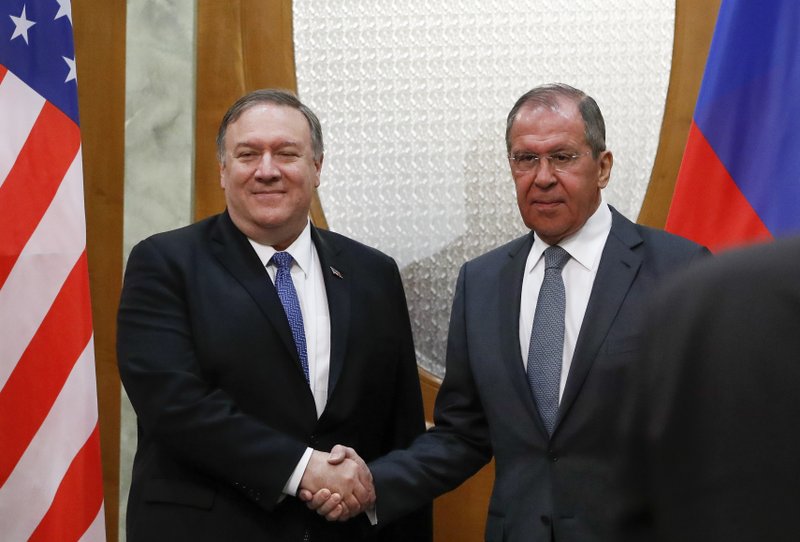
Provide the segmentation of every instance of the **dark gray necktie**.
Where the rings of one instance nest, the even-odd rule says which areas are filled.
[[[294,258],[287,252],[276,252],[270,260],[277,268],[275,280],[275,287],[288,319],[293,337],[306,381],[309,382],[309,370],[303,320],[298,298],[291,276],[291,268]]]
[[[545,266],[545,274],[539,294],[532,327],[527,364],[527,374],[529,383],[541,417],[550,435],[553,431],[558,411],[564,337],[565,307],[565,291],[561,272],[570,255],[562,248],[556,245],[544,250]]]

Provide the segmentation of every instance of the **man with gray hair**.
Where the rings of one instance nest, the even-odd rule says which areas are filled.
[[[369,464],[375,482],[378,523],[391,521],[466,480],[495,456],[496,472],[485,535],[487,541],[526,542],[591,542],[603,539],[612,525],[605,505],[626,489],[615,468],[618,442],[614,439],[629,370],[639,361],[638,339],[647,295],[664,276],[708,254],[704,248],[680,237],[632,223],[603,201],[601,191],[609,182],[614,157],[606,148],[604,119],[594,99],[563,83],[536,87],[521,97],[508,114],[506,136],[508,159],[520,214],[530,233],[464,264],[458,277],[450,321],[445,376],[435,404],[435,427],[416,439],[410,449],[396,452]],[[324,513],[331,507],[322,495],[303,495],[313,507]]]
[[[375,501],[372,481],[364,462],[347,448],[349,459],[331,465],[327,454],[337,443],[356,448],[367,461],[409,444],[425,428],[420,390],[406,301],[397,265],[389,256],[340,235],[313,227],[308,214],[323,164],[322,132],[316,115],[290,92],[262,89],[240,98],[224,116],[217,140],[221,184],[227,204],[225,212],[178,230],[154,235],[135,246],[128,260],[119,312],[118,357],[121,377],[138,417],[138,438],[127,516],[127,541],[323,541],[327,542],[431,540],[429,506],[420,506],[377,535],[363,512]],[[355,521],[327,522],[295,497],[299,489],[334,493],[330,500]]]

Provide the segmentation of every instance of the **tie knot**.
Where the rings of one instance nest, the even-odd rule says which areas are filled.
[[[570,257],[569,253],[561,247],[557,245],[553,245],[544,251],[545,263],[545,268],[548,269],[554,268],[561,270]]]
[[[290,269],[293,262],[293,258],[291,254],[287,252],[277,252],[272,256],[271,261],[277,268],[282,269]]]

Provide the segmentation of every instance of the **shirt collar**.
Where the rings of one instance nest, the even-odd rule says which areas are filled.
[[[571,257],[588,271],[595,270],[599,262],[607,238],[611,228],[612,220],[611,212],[607,204],[603,201],[601,196],[600,204],[597,209],[577,232],[559,242],[558,245],[567,251]],[[543,253],[550,246],[546,243],[534,232],[535,240],[531,249],[528,272],[537,264]]]
[[[312,249],[313,243],[311,238],[310,221],[309,221],[296,240],[288,247],[284,251],[292,255],[295,262],[302,272],[307,276],[310,272],[312,261]],[[272,256],[277,252],[272,246],[260,244],[254,240],[247,238],[264,266],[268,266]]]

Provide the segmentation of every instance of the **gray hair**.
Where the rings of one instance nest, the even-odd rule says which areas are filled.
[[[522,108],[527,105],[542,106],[553,108],[557,107],[559,98],[571,99],[577,105],[585,125],[585,140],[591,149],[593,158],[597,158],[601,152],[606,151],[605,134],[605,123],[601,112],[595,100],[584,92],[568,85],[560,83],[555,83],[538,86],[528,91],[519,98],[510,111],[507,118],[506,135],[505,134],[507,149],[510,153],[511,148],[510,133],[517,115]]]
[[[237,120],[247,110],[257,105],[266,103],[289,107],[300,111],[307,120],[311,134],[311,143],[314,160],[318,162],[324,154],[324,146],[321,125],[317,117],[312,110],[302,103],[295,94],[287,90],[275,89],[260,89],[247,94],[238,99],[228,110],[223,117],[218,132],[216,140],[217,152],[217,158],[220,164],[224,163],[225,153],[225,137],[229,125]]]

